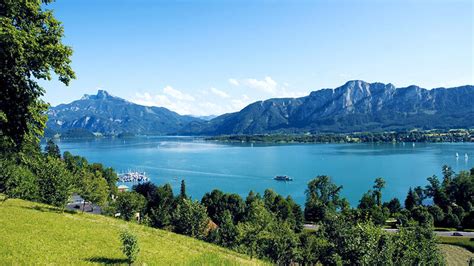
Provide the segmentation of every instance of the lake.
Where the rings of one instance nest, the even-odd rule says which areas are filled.
[[[99,162],[112,167],[118,172],[130,170],[145,171],[153,183],[160,184],[171,183],[175,193],[179,193],[180,180],[185,179],[187,192],[192,198],[200,200],[205,193],[217,188],[225,192],[236,193],[244,197],[252,190],[262,193],[266,188],[270,188],[283,195],[291,195],[296,202],[304,205],[306,184],[317,175],[329,175],[336,184],[343,185],[342,195],[347,198],[352,205],[356,206],[363,193],[371,188],[376,177],[383,177],[386,181],[386,187],[383,192],[384,201],[396,197],[403,201],[410,186],[426,185],[426,178],[434,174],[441,176],[441,167],[445,164],[452,166],[456,172],[474,167],[474,143],[417,143],[414,147],[412,143],[364,144],[277,144],[273,145],[255,144],[229,144],[205,141],[199,138],[183,137],[137,137],[128,139],[104,138],[91,140],[57,141],[62,152],[66,151],[86,157],[89,162]],[[277,175],[287,175],[293,177],[294,181],[284,182],[272,180]],[[465,161],[464,153],[472,157]],[[459,158],[454,157],[459,152]]]

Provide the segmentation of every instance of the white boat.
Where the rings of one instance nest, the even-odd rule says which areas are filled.
[[[285,176],[278,176],[274,177],[274,180],[281,181],[293,181],[293,178],[292,178],[288,176],[284,175]]]
[[[456,151],[455,157],[456,156],[457,159],[459,157],[459,155]]]
[[[468,160],[468,154],[466,152],[464,158],[465,156],[465,160]]]

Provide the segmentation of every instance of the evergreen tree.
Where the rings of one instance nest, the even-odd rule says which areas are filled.
[[[56,158],[61,158],[61,155],[60,150],[57,144],[56,145],[52,139],[49,139],[45,147],[45,153],[48,157],[49,156]]]
[[[179,197],[182,199],[187,199],[186,190],[185,182],[183,179],[181,182],[180,189],[180,193]]]
[[[409,210],[412,210],[416,205],[417,207],[417,203],[419,200],[418,196],[417,194],[413,192],[412,188],[410,187],[406,198],[405,201],[405,208]]]

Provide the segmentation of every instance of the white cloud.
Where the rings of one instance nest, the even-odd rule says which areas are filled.
[[[153,94],[149,92],[139,93],[135,93],[135,96],[131,100],[132,102],[146,106],[155,106],[164,107],[183,115],[194,115],[198,116],[203,115],[219,115],[225,113],[237,111],[232,103],[232,100],[228,94],[223,91],[213,88],[206,90],[199,90],[193,95],[184,93],[169,86],[167,86],[161,90],[161,93]],[[220,98],[214,101],[208,99],[210,93],[217,94]]]
[[[248,105],[253,102],[255,102],[255,100],[253,100],[248,96],[244,94],[238,99],[232,99],[231,101],[232,107],[234,110],[235,111],[239,111]]]
[[[264,79],[260,80],[253,78],[249,78],[241,80],[240,83],[244,85],[249,88],[256,89],[264,93],[269,94],[273,97],[287,97],[294,98],[301,97],[307,95],[307,93],[299,91],[294,90],[289,88],[289,84],[285,82],[281,85],[275,81],[272,77],[266,76]],[[269,96],[264,96],[264,100]]]
[[[194,101],[195,99],[194,97],[188,94],[186,94],[176,89],[175,89],[170,86],[166,86],[163,90],[163,93],[172,97],[178,100],[190,101]]]
[[[233,78],[229,78],[231,79],[228,79],[228,81],[231,85],[238,86],[239,86],[240,82],[239,84],[239,81]]]
[[[181,91],[176,89],[171,86],[167,86],[155,93],[148,92],[136,93],[135,97],[130,101],[147,106],[158,106],[167,108],[180,114],[198,115],[218,115],[226,113],[239,111],[248,105],[259,100],[265,100],[272,97],[290,97],[295,98],[307,95],[307,93],[292,89],[288,83],[277,83],[272,77],[268,76],[260,80],[254,78],[240,79],[242,80],[229,79],[229,84],[238,84],[239,88],[236,88],[231,95],[236,95],[240,92],[240,96],[231,96],[228,92],[212,87],[208,89],[200,89]]]
[[[252,78],[245,79],[241,82],[248,87],[260,90],[267,93],[274,94],[275,94],[278,83],[275,81],[270,77],[268,76],[263,79],[264,80],[259,80]]]
[[[223,91],[215,88],[213,86],[210,90],[212,93],[222,98],[229,98],[230,96],[230,95]]]

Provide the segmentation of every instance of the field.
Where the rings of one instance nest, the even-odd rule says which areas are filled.
[[[462,247],[472,252],[474,252],[474,238],[464,237],[439,237],[439,241],[440,243],[454,245]]]
[[[230,265],[247,265],[264,264],[262,262],[217,246],[166,231],[151,228],[103,216],[78,213],[61,213],[49,206],[16,199],[10,199],[0,204],[0,262],[4,265],[59,264],[126,264],[125,258],[122,254],[120,248],[119,233],[126,229],[135,233],[138,237],[140,249],[137,264],[166,265],[200,265],[207,264]]]
[[[440,244],[439,246],[444,254],[448,266],[451,265],[469,265],[468,262],[470,259],[474,257],[474,254],[466,249],[461,247],[452,245],[444,244]]]

